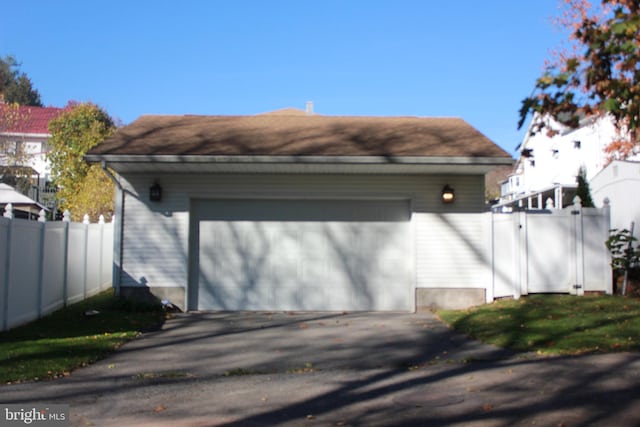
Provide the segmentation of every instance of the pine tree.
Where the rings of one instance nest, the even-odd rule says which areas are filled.
[[[584,167],[580,167],[577,177],[576,176],[577,184],[576,195],[580,197],[582,206],[585,207],[595,207],[593,200],[591,196],[590,187],[586,177],[586,170]]]
[[[12,56],[5,56],[4,58],[0,57],[0,99],[3,103],[33,106],[42,106],[41,98],[39,92],[34,87],[29,77],[24,73],[20,72],[20,63]]]

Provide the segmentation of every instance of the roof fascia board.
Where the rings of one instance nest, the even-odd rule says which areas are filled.
[[[2,132],[1,131],[0,136],[22,137],[24,138],[27,137],[48,138],[51,136],[49,133],[36,133],[24,132],[20,133],[16,132]]]
[[[84,156],[85,160],[89,162],[128,163],[235,163],[243,164],[248,163],[286,163],[339,164],[407,164],[430,165],[513,165],[513,159],[509,157],[429,157],[407,156],[232,156],[202,155],[111,155],[89,154]]]

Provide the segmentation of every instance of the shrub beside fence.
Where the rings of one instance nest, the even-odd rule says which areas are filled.
[[[113,231],[113,223],[89,224],[87,219],[82,223],[71,223],[67,214],[63,222],[44,222],[44,215],[37,221],[12,218],[9,207],[0,219],[0,311],[1,330],[6,330],[39,318],[64,306],[84,299],[110,287],[112,283]]]

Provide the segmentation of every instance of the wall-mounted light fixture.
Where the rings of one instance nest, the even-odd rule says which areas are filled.
[[[149,197],[150,201],[158,202],[161,201],[162,197],[162,189],[159,184],[156,182],[150,187],[149,192]]]
[[[455,198],[455,194],[454,189],[447,184],[443,187],[441,196],[442,198],[443,203],[453,203]]]

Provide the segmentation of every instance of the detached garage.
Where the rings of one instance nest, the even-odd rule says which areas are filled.
[[[366,310],[409,311],[451,300],[484,303],[490,275],[479,254],[485,249],[488,230],[481,214],[484,210],[484,174],[497,165],[512,163],[510,156],[460,118],[338,117],[312,115],[286,110],[280,113],[251,116],[144,116],[92,149],[86,158],[109,169],[117,183],[114,285],[122,295],[159,297],[188,310],[278,310],[343,311]]]

